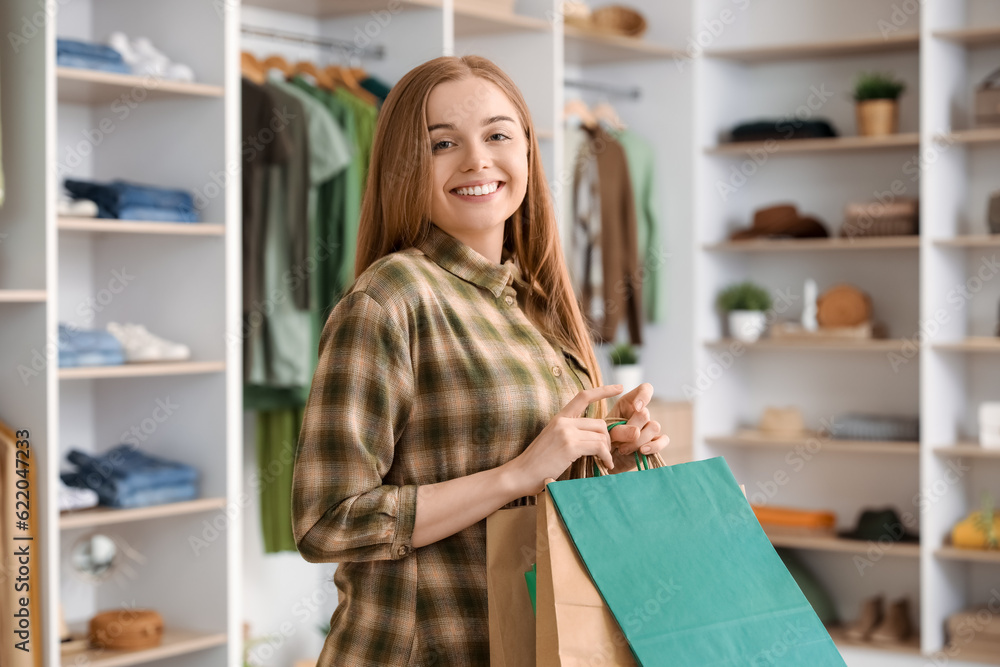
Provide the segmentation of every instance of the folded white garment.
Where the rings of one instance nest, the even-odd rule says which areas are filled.
[[[97,506],[99,502],[97,492],[91,489],[68,487],[60,478],[59,482],[58,503],[59,511],[67,511],[85,509]]]
[[[75,200],[65,194],[61,194],[57,206],[57,212],[59,216],[69,217],[86,218],[96,217],[98,214],[98,208],[96,203],[87,199],[81,199]]]
[[[167,56],[154,47],[150,39],[145,37],[139,37],[131,40],[122,32],[118,31],[111,34],[108,40],[108,44],[122,55],[123,59],[132,69],[132,74],[190,82],[195,80],[194,72],[189,66],[178,63],[172,63]]]

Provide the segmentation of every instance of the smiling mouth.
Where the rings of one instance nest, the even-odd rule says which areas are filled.
[[[499,190],[504,186],[504,182],[500,181],[496,181],[482,186],[456,188],[451,190],[452,193],[461,196],[470,196],[477,197],[486,196]]]

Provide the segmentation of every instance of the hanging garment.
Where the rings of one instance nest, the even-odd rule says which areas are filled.
[[[635,206],[626,157],[621,145],[602,128],[584,128],[588,138],[585,149],[588,153],[579,162],[575,184],[573,223],[581,227],[581,232],[574,234],[573,254],[582,253],[582,258],[574,258],[571,264],[584,267],[577,281],[582,281],[582,290],[576,294],[581,300],[584,314],[598,343],[612,341],[622,317],[626,318],[632,344],[638,345],[642,342],[641,293],[641,271],[639,267]],[[593,284],[600,267],[600,285]],[[600,233],[593,230],[599,223]]]
[[[291,522],[291,494],[293,465],[296,447],[303,417],[303,410],[300,406],[283,410],[262,411],[258,413],[256,429],[256,447],[259,476],[258,492],[261,511],[261,526],[265,553],[275,553],[283,551],[296,551]]]
[[[664,258],[660,239],[654,150],[647,140],[629,128],[611,133],[625,151],[633,193],[637,223],[637,242],[642,278],[642,309],[646,322],[659,322],[662,318],[662,308],[660,304],[661,281]]]

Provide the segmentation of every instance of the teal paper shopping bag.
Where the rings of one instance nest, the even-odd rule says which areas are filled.
[[[644,667],[665,666],[761,667],[765,666],[824,667],[845,665],[831,638],[766,537],[725,461],[721,457],[684,464],[592,478],[552,482],[547,488],[572,539],[595,584],[622,629],[639,664]]]

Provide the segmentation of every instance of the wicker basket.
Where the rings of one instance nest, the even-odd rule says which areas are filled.
[[[620,5],[609,5],[592,10],[591,21],[595,29],[629,37],[639,37],[644,34],[647,28],[647,23],[643,16],[632,8]]]
[[[145,609],[117,609],[98,613],[89,622],[89,637],[92,646],[106,649],[127,650],[147,649],[159,646],[162,640],[164,626],[162,617],[156,611]]]

